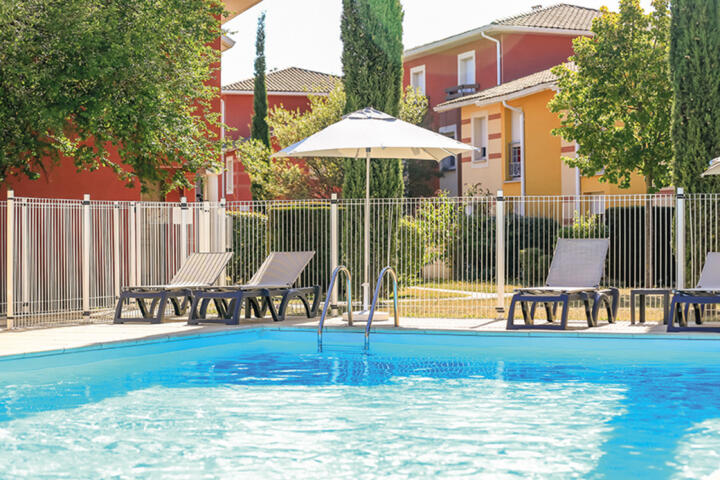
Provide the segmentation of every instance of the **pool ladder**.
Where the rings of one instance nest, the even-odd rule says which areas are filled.
[[[394,326],[399,328],[397,275],[395,271],[390,265],[383,268],[378,277],[365,329],[364,342],[364,348],[366,351],[369,347],[369,337],[376,306],[383,280],[386,274],[390,273],[393,283],[393,302]],[[341,265],[335,268],[332,274],[318,328],[318,351],[322,351],[322,338],[327,311],[331,301],[332,291],[338,275],[343,271],[346,275],[348,326],[353,326],[352,311],[351,276],[350,272],[346,267]]]

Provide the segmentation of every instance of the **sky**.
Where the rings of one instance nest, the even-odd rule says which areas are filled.
[[[294,66],[334,74],[342,73],[340,59],[342,48],[340,33],[341,0],[265,0],[223,25],[229,35],[236,43],[233,48],[222,54],[222,85],[252,77],[255,52],[254,46],[258,15],[263,11],[267,12],[266,25],[266,56],[268,71]],[[401,0],[405,11],[403,43],[407,49],[488,24],[494,20],[530,11],[533,5],[551,6],[558,1],[543,3],[539,0]],[[618,0],[566,0],[567,3],[593,8],[606,6],[612,10],[617,10]],[[650,0],[640,0],[646,10],[650,8]]]

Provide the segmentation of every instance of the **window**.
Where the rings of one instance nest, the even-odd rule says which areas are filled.
[[[590,213],[594,215],[600,215],[604,214],[606,209],[605,200],[605,195],[601,192],[593,192],[586,194],[590,198],[589,207]]]
[[[458,55],[458,85],[471,85],[475,84],[475,50]]]
[[[226,159],[226,194],[234,194],[234,160],[235,160],[234,156],[227,156]]]
[[[509,147],[509,154],[508,177],[511,179],[521,178],[521,144],[518,142],[512,142]]]
[[[415,88],[419,90],[423,95],[426,95],[425,69],[425,64],[421,66],[415,67],[410,70],[410,85]]]
[[[440,163],[440,167],[441,171],[452,171],[457,169],[457,156],[451,155],[450,156],[443,158]],[[439,127],[439,133],[453,139],[457,139],[457,129],[456,125],[451,125],[447,126]]]
[[[478,162],[483,162],[487,161],[488,134],[487,133],[487,117],[477,117],[472,119],[472,145],[477,148],[473,153],[473,161]]]

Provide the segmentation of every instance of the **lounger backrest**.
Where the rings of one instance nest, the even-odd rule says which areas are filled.
[[[296,281],[314,255],[315,251],[304,251],[300,252],[271,252],[260,267],[246,285],[253,286],[266,286],[291,287]]]
[[[604,271],[605,261],[609,247],[609,239],[570,239],[560,238],[557,242],[546,283],[549,287],[583,287],[594,288],[599,286]]]
[[[222,274],[227,264],[232,256],[232,252],[211,252],[207,253],[193,253],[186,259],[181,267],[170,281],[170,285],[211,285],[215,283]]]
[[[720,252],[709,252],[706,257],[704,265],[696,288],[702,288],[712,290],[720,290]]]

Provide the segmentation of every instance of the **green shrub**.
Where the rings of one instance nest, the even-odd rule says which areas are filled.
[[[397,273],[399,277],[398,281],[407,286],[415,284],[422,280],[423,267],[427,264],[427,252],[425,240],[419,224],[416,218],[406,216],[401,219],[398,226],[396,246],[397,245],[396,259]]]
[[[527,286],[532,285],[542,285],[546,279],[552,257],[539,248],[534,247],[525,249],[519,250],[520,276],[520,280],[522,284]]]
[[[605,238],[609,235],[607,226],[602,220],[601,215],[591,214],[582,215],[575,211],[573,217],[573,224],[562,228],[560,236],[563,238]]]
[[[232,221],[232,249],[234,253],[230,265],[230,276],[233,283],[245,283],[250,279],[261,264],[269,252],[269,247],[267,243],[267,231],[268,219],[267,215],[257,212],[229,211],[226,213]]]
[[[330,247],[329,240],[330,220],[330,206],[326,204],[314,204],[310,203],[305,205],[281,205],[269,207],[267,211],[268,222],[267,227],[268,243],[270,251],[315,251],[315,254],[298,281],[299,286],[320,285],[322,292],[326,290],[331,272],[330,267]]]

